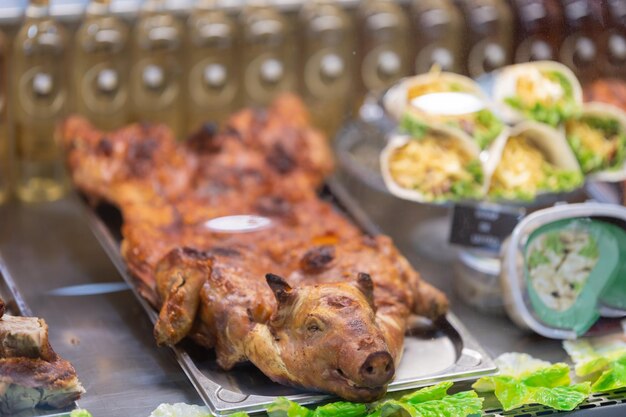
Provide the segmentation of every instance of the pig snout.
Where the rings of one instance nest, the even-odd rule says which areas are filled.
[[[370,353],[360,368],[359,375],[364,385],[371,387],[376,387],[384,385],[388,383],[395,373],[395,369],[392,356],[388,352],[382,351]]]

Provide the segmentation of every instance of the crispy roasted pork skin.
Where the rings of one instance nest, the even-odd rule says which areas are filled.
[[[250,361],[272,379],[280,383],[332,393],[353,401],[371,401],[383,395],[401,356],[405,330],[410,315],[415,314],[436,320],[447,312],[446,296],[422,280],[386,236],[366,236],[330,204],[319,199],[316,191],[333,168],[332,156],[325,138],[309,126],[307,113],[299,99],[289,95],[279,98],[266,110],[247,109],[233,115],[219,131],[209,124],[184,142],[177,143],[167,129],[159,126],[133,125],[115,132],[101,133],[76,116],[65,121],[60,130],[74,184],[92,200],[104,200],[119,207],[124,218],[122,254],[142,293],[160,312],[154,333],[158,344],[176,344],[187,336],[215,351],[219,365],[226,370],[241,362]],[[210,229],[206,223],[213,218],[244,214],[261,216],[271,221],[269,227],[245,233],[227,233]]]
[[[71,364],[57,355],[53,350],[48,341],[48,327],[44,320],[32,317],[18,317],[5,314],[0,319],[0,415],[11,414],[36,407],[66,408],[81,396],[84,391]]]
[[[74,369],[71,364],[67,361],[55,356],[52,360],[48,361],[42,359],[22,358],[18,357],[8,358],[0,358],[0,414],[10,414],[36,407],[64,408],[69,406],[80,397],[84,390],[77,377]]]
[[[32,317],[22,317],[6,315],[0,319],[0,358],[18,357],[33,358],[40,358],[46,360],[51,360],[54,356],[54,354],[48,340],[48,329],[47,325],[43,319]]]

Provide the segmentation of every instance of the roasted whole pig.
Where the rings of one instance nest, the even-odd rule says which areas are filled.
[[[92,201],[104,200],[120,208],[124,220],[122,254],[144,297],[160,311],[154,334],[159,345],[173,345],[188,336],[204,347],[215,349],[219,365],[225,369],[249,360],[275,382],[334,394],[353,401],[373,401],[384,394],[402,354],[404,335],[410,315],[422,315],[435,321],[447,312],[446,296],[422,280],[386,236],[366,236],[331,205],[318,197],[317,190],[334,165],[326,139],[309,126],[307,113],[299,99],[286,94],[265,110],[247,109],[233,115],[219,132],[210,124],[183,143],[176,142],[167,128],[157,125],[136,124],[111,133],[98,132],[86,120],[71,116],[59,129],[74,184]],[[270,221],[268,227],[245,233],[228,233],[207,227],[209,220],[233,215],[254,215]]]

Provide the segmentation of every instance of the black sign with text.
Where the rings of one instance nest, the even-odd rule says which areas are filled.
[[[501,205],[481,204],[474,205],[466,204],[458,204],[453,207],[452,216],[452,222],[449,240],[450,243],[467,247],[495,252],[499,251],[503,241],[511,234],[513,230],[524,214],[524,210],[520,208],[500,206]]]

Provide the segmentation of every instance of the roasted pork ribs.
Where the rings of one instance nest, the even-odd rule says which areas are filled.
[[[32,317],[21,317],[4,314],[4,303],[0,299],[0,415],[7,415],[16,413],[20,411],[37,407],[64,408],[69,406],[80,397],[84,390],[77,378],[75,370],[69,362],[59,357],[53,350],[48,341],[48,327],[43,319]]]

